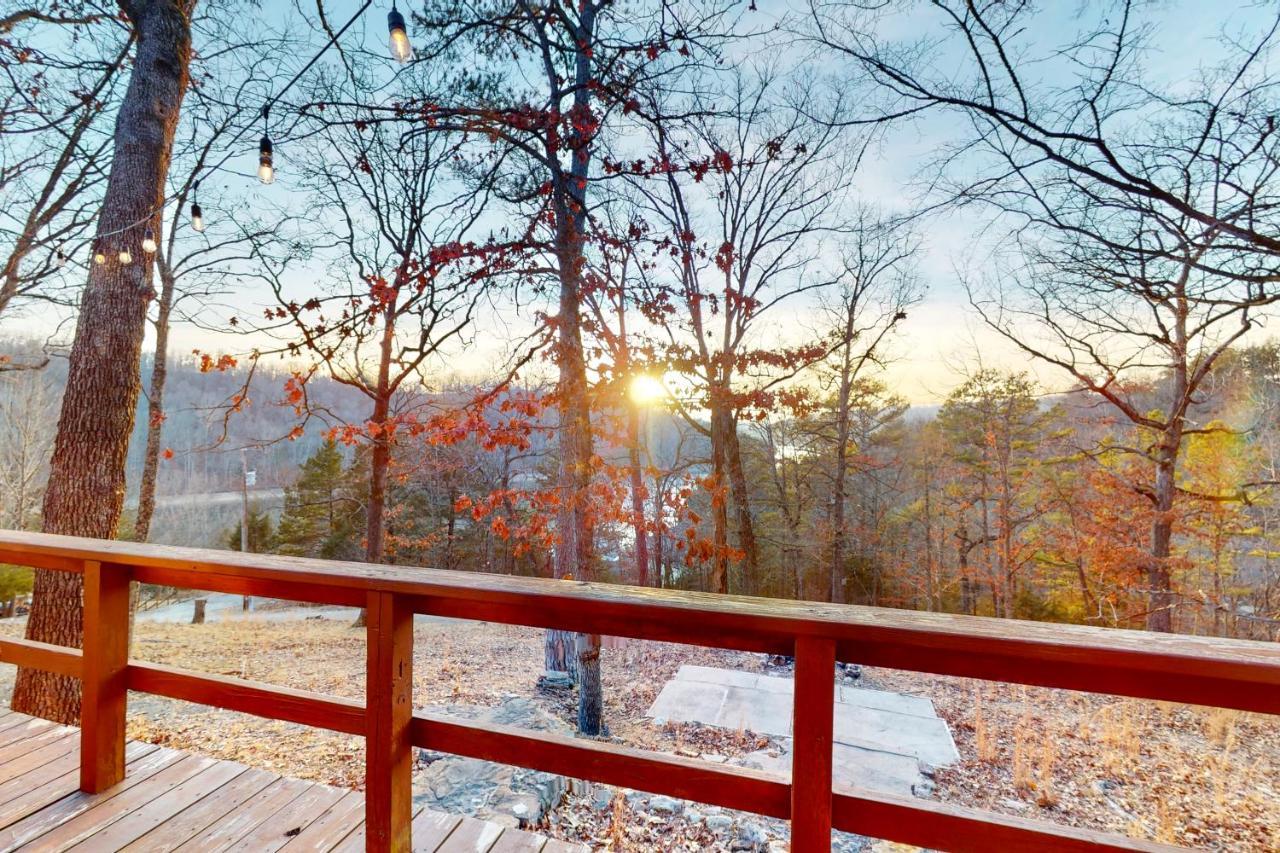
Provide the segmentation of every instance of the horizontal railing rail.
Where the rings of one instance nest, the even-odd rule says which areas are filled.
[[[946,850],[1166,850],[1171,848],[1122,836],[919,799],[832,786],[834,661],[841,660],[914,671],[1280,714],[1280,646],[1267,643],[665,590],[236,553],[0,531],[0,561],[85,575],[85,651],[19,639],[0,640],[0,661],[81,678],[83,685],[81,788],[99,791],[123,777],[125,696],[134,690],[365,737],[367,849],[409,850],[412,747],[418,746],[791,820],[793,851],[829,850],[831,829]],[[796,656],[793,765],[790,777],[595,741],[412,712],[412,616],[420,614]],[[128,659],[128,582],[367,608],[368,675],[365,703]]]

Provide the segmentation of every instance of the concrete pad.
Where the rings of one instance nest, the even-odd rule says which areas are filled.
[[[837,701],[850,705],[926,717],[937,717],[932,701],[927,698],[842,684],[838,686]]]
[[[836,785],[863,788],[906,796],[912,796],[916,785],[924,781],[918,762],[913,756],[838,743],[833,748],[833,781]]]
[[[774,676],[761,675],[757,677],[755,686],[759,689],[770,692],[794,694],[794,680],[790,678],[785,678]]]
[[[917,761],[909,756],[841,744],[837,744],[833,750],[833,783],[838,787],[855,787],[909,797],[914,795],[916,785],[925,781],[919,770]],[[742,766],[769,771],[790,779],[792,757],[787,750],[778,755],[762,750],[745,755],[740,762]]]
[[[746,687],[755,687],[760,676],[753,673],[737,670],[732,670],[695,665],[682,665],[678,671],[675,679],[685,681],[693,681],[731,686]]]
[[[938,717],[930,718],[841,704],[837,709],[834,730],[836,742],[848,745],[908,754],[931,766],[945,766],[958,760],[959,755],[946,723]]]
[[[728,729],[746,729],[756,733],[777,736],[791,735],[793,699],[789,694],[771,693],[752,688],[728,687],[719,715],[710,723]]]
[[[692,681],[672,680],[666,684],[648,712],[648,717],[681,722],[712,723],[718,718],[729,688],[721,685]]]

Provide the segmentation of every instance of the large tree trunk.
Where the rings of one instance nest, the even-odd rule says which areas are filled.
[[[759,550],[754,531],[750,495],[742,460],[741,447],[737,431],[737,418],[730,413],[728,420],[726,451],[731,491],[735,507],[739,546],[743,554],[743,563],[741,592],[748,595],[759,594]]]
[[[187,84],[191,46],[189,16],[195,0],[122,0],[121,5],[136,31],[138,43],[133,73],[116,121],[113,160],[98,225],[98,242],[107,255],[106,264],[92,264],[82,300],[43,508],[43,528],[46,532],[103,538],[113,537],[124,499],[126,456],[140,388],[139,363],[148,303],[153,296],[152,266],[142,261],[141,239],[148,224],[157,231],[175,128]],[[38,570],[26,637],[31,640],[77,647],[82,643],[82,578],[77,574]],[[16,710],[66,723],[77,723],[80,710],[80,685],[74,678],[25,669],[19,671],[11,706]],[[126,246],[136,260],[126,266],[115,255]]]
[[[395,338],[395,305],[391,304],[384,311],[384,329],[380,344],[379,370],[370,422],[378,432],[372,438],[371,447],[368,495],[366,505],[365,561],[377,565],[383,561],[385,552],[385,511],[389,465],[391,457],[391,445],[386,431],[392,392],[390,381],[390,371]],[[366,623],[366,610],[361,608],[353,623],[353,627],[364,627]]]
[[[713,487],[711,491],[714,550],[711,575],[709,581],[709,592],[728,594],[728,516],[727,499],[724,493],[727,479],[726,418],[713,396],[710,429],[710,439],[712,455],[712,471]]]
[[[649,559],[648,536],[645,523],[644,484],[640,449],[642,416],[637,405],[632,404],[629,418],[630,442],[629,453],[631,498],[632,504],[632,523],[635,540],[635,553],[636,583],[641,586],[649,586]]]
[[[833,603],[845,603],[845,593],[846,498],[850,421],[849,403],[851,392],[848,349],[846,344],[844,369],[838,396],[836,413],[835,468],[833,475],[833,487],[829,512],[829,524],[831,531],[831,555],[829,601]]]
[[[147,403],[147,438],[139,490],[139,500],[134,529],[134,539],[139,542],[147,542],[155,507],[156,484],[164,418],[163,396],[167,377],[167,345],[171,312],[176,281],[172,273],[162,261],[160,266],[161,292],[157,308],[155,349]]]
[[[1158,451],[1160,455],[1156,465],[1155,492],[1155,514],[1152,525],[1150,562],[1147,567],[1148,607],[1145,627],[1150,631],[1171,632],[1173,628],[1172,612],[1174,604],[1170,568],[1171,549],[1173,526],[1173,506],[1175,490],[1175,474],[1176,448],[1181,435],[1175,439],[1167,435]],[[1176,426],[1169,432],[1179,431]]]

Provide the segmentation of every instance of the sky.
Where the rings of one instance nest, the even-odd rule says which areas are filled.
[[[1063,379],[1050,368],[1038,367],[979,321],[967,304],[960,271],[981,262],[982,253],[974,238],[975,212],[933,216],[921,222],[922,248],[918,268],[928,291],[922,303],[912,309],[891,349],[885,379],[890,388],[915,406],[938,404],[976,366],[1029,371],[1051,391],[1064,387]],[[1198,64],[1210,62],[1221,47],[1219,32],[1223,25],[1246,28],[1266,15],[1263,4],[1241,3],[1225,14],[1222,6],[1202,0],[1173,1],[1156,5],[1160,49],[1147,60],[1152,80],[1173,85],[1194,73]],[[896,128],[876,147],[852,182],[860,197],[887,210],[907,211],[928,199],[921,188],[923,169],[932,154],[954,134],[953,117],[926,120]],[[64,317],[44,307],[10,315],[0,325],[0,334],[53,336],[57,341],[69,341],[71,330]],[[221,336],[182,322],[172,332],[173,353],[245,349],[244,338]],[[1078,5],[1076,0],[1054,0],[1036,17],[1034,38],[1043,47],[1072,29]],[[481,335],[469,352],[456,354],[447,366],[464,375],[500,362],[505,354],[497,335]],[[263,0],[261,15],[268,25],[306,26],[316,33],[315,7],[282,0]],[[345,45],[384,51],[386,9],[374,4],[344,39]],[[267,201],[285,200],[298,189],[291,181],[288,147],[278,145],[279,176],[271,187],[251,189]],[[905,3],[901,13],[885,23],[886,31],[910,37],[921,19],[921,4]],[[766,23],[803,8],[790,0],[759,0],[760,16]],[[236,294],[225,308],[227,312],[257,311],[262,302],[250,291]],[[834,58],[818,54],[807,59],[817,73],[837,79],[841,68]],[[326,6],[331,22],[345,22],[358,4],[346,0]],[[245,165],[230,180],[250,181],[253,140],[246,141]],[[793,310],[797,327],[803,326],[812,305],[799,305]],[[508,316],[504,321],[517,329],[528,325],[527,318]]]

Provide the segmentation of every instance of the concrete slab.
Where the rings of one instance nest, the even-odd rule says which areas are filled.
[[[866,747],[911,755],[920,761],[933,766],[945,766],[958,760],[959,756],[946,723],[938,717],[930,718],[837,703],[834,733],[836,742],[853,746]]]
[[[909,756],[837,743],[833,751],[833,781],[836,786],[861,788],[908,797],[915,795],[919,785],[926,781],[920,772],[918,762]],[[748,754],[741,761],[742,766],[769,771],[790,778],[792,757],[788,749],[776,753],[762,750]]]
[[[729,729],[746,729],[756,733],[777,736],[787,736],[791,734],[793,702],[790,694],[772,693],[753,688],[737,687],[728,687],[723,704],[718,715],[710,724]]]
[[[899,694],[839,683],[837,687],[834,714],[833,775],[837,784],[909,796],[932,789],[921,765],[944,766],[960,758],[946,723],[937,716],[932,701],[926,697]],[[789,678],[709,667],[682,665],[675,679],[667,683],[649,711],[650,718],[699,723],[734,730],[745,729],[774,738],[774,746],[746,756],[741,764],[789,774],[793,707],[794,681]]]
[[[937,717],[932,701],[927,698],[842,684],[837,687],[837,701],[850,705],[926,717]]]
[[[728,686],[749,687],[755,687],[760,676],[754,673],[744,671],[685,664],[681,666],[676,676],[676,680],[687,681],[694,681]]]
[[[676,680],[668,681],[648,711],[648,716],[655,719],[683,722],[695,722],[711,724],[718,718],[729,687],[710,683]]]

